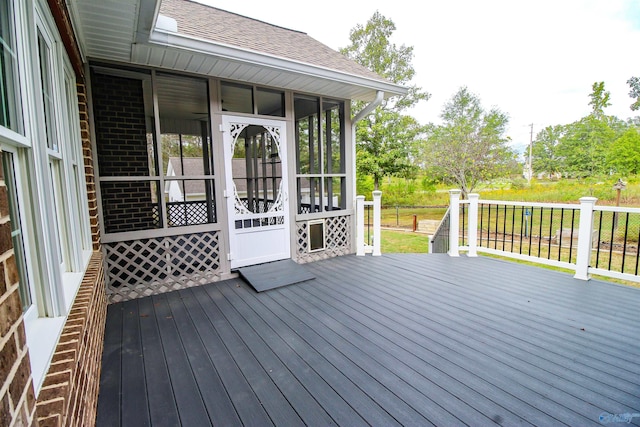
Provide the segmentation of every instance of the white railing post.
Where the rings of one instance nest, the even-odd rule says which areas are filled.
[[[359,194],[356,198],[356,256],[365,256],[364,224],[364,203],[365,197]]]
[[[468,195],[469,202],[468,217],[468,248],[469,246],[468,255],[470,257],[477,257],[477,239],[478,217],[478,206],[479,194],[476,193],[472,193]]]
[[[381,198],[382,192],[377,190],[373,192],[373,246],[373,256],[381,256]]]
[[[448,254],[453,257],[459,256],[459,204],[461,191],[456,189],[456,190],[449,190],[450,196],[450,220],[449,224],[450,228],[449,233],[449,250]]]
[[[582,280],[589,280],[589,275],[588,271],[591,259],[592,245],[593,221],[593,211],[597,198],[591,197],[582,197],[580,200],[580,211],[577,249],[576,270],[574,278]]]

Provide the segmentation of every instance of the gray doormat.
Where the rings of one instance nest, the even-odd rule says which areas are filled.
[[[264,291],[301,282],[313,279],[315,278],[304,266],[296,263],[290,259],[251,266],[239,268],[238,271],[243,278],[258,292]]]

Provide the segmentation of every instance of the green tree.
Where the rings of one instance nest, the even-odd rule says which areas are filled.
[[[428,168],[435,175],[458,185],[466,197],[480,182],[507,175],[514,165],[516,154],[508,145],[509,138],[504,135],[508,122],[508,116],[496,108],[485,111],[478,96],[470,92],[466,87],[462,87],[445,105],[441,114],[443,124],[435,127],[429,138],[426,151]]]
[[[631,77],[627,82],[631,89],[628,95],[632,98],[636,98],[634,102],[630,107],[633,112],[640,109],[640,77]]]
[[[636,127],[629,127],[622,135],[613,142],[607,156],[608,164],[617,172],[623,175],[636,174],[640,173],[640,133]]]
[[[555,126],[548,126],[542,130],[537,134],[532,147],[533,171],[546,172],[552,174],[558,172],[562,172],[563,166],[562,158],[558,156],[557,151],[558,146],[565,132],[565,127],[560,124]]]
[[[340,51],[345,55],[390,81],[408,87],[408,95],[386,100],[369,115],[358,123],[356,132],[357,148],[357,173],[371,175],[374,180],[374,188],[379,189],[380,180],[386,176],[408,177],[414,174],[416,167],[412,159],[413,146],[422,136],[424,129],[415,119],[401,112],[420,101],[429,99],[429,95],[416,85],[409,85],[416,72],[411,63],[413,56],[413,47],[397,46],[389,40],[396,28],[394,23],[376,11],[364,26],[359,24],[350,32],[351,44]],[[361,102],[353,102],[353,111],[359,111],[365,104]]]
[[[592,92],[589,96],[591,100],[588,104],[592,106],[592,111],[591,115],[598,119],[602,120],[605,116],[604,111],[605,108],[611,105],[610,100],[610,92],[606,91],[604,82],[595,82],[592,86]]]

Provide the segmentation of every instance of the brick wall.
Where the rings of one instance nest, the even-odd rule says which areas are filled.
[[[51,426],[90,426],[95,424],[106,312],[106,301],[104,287],[104,273],[101,252],[94,252],[54,353],[50,367],[38,396],[37,409],[37,418],[40,427]]]
[[[8,195],[1,165],[2,152],[0,150],[0,425],[7,426],[13,422],[15,426],[31,425],[34,419],[35,403],[34,390],[31,377],[30,365],[18,288],[18,272],[13,251],[8,206]]]
[[[100,250],[100,235],[98,206],[95,179],[89,121],[86,86],[82,83],[78,83],[77,88],[81,135],[85,173],[87,195],[93,246],[93,250]]]
[[[150,176],[149,159],[142,82],[139,80],[94,73],[92,79],[93,102],[100,173],[101,177],[122,176]],[[100,187],[101,191],[105,230],[110,233],[158,228],[159,223],[156,206],[158,199],[157,188],[149,181],[103,182]]]

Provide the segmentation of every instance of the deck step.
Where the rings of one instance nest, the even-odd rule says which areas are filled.
[[[314,279],[316,277],[308,271],[303,265],[295,263],[292,259],[289,259],[279,261],[239,268],[238,271],[244,280],[254,288],[257,292],[261,292]]]

